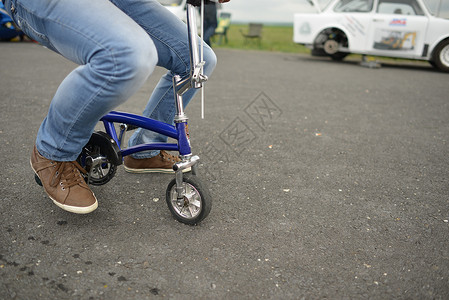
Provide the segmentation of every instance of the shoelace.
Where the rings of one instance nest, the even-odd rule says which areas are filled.
[[[55,187],[59,184],[61,185],[62,189],[66,189],[79,184],[84,184],[84,178],[80,175],[88,173],[75,161],[71,162],[56,162],[52,161],[51,163],[54,169],[51,175],[52,181],[50,182],[50,186]]]
[[[172,155],[163,150],[162,151],[161,149],[160,154],[163,160],[175,162],[177,161],[175,156]]]

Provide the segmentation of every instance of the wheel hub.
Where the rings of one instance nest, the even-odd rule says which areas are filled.
[[[182,198],[178,198],[178,194],[175,188],[173,188],[172,193],[172,201],[174,209],[176,210],[178,214],[185,218],[193,218],[197,216],[201,211],[201,201],[198,200],[200,196],[197,190],[192,185],[184,183],[183,185],[185,193]]]
[[[331,55],[337,53],[339,49],[339,43],[337,41],[333,40],[327,40],[324,44],[324,49],[327,54]]]

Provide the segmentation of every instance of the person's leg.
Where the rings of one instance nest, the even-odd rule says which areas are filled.
[[[13,17],[27,35],[59,53],[65,57],[80,65],[64,79],[52,100],[48,114],[41,126],[36,141],[38,151],[47,158],[59,161],[72,161],[76,159],[82,148],[87,142],[100,117],[129,98],[145,81],[153,70],[157,62],[157,53],[153,43],[144,30],[108,0],[91,1],[87,0],[62,1],[56,0],[12,0],[15,6]]]
[[[216,27],[212,24],[207,24],[209,25],[205,26],[204,35],[204,40],[210,47],[211,45],[211,38],[215,33]]]
[[[110,0],[126,13],[142,27],[152,37],[158,53],[158,65],[169,70],[161,79],[152,94],[143,113],[144,116],[168,123],[173,124],[176,109],[174,99],[174,93],[172,84],[173,76],[178,74],[183,78],[189,77],[190,65],[190,57],[186,25],[164,7],[155,0],[143,0],[139,1],[131,0]],[[138,129],[130,139],[129,146],[145,143],[156,142],[166,142],[168,137],[146,130]],[[216,64],[216,57],[211,48],[205,45],[204,54],[204,59],[206,62],[204,69],[206,75],[210,76]],[[132,155],[136,158],[147,158],[157,156],[160,151],[149,151],[139,153]],[[185,107],[195,94],[197,90],[189,90],[183,97]]]
[[[52,100],[48,114],[40,127],[31,159],[31,166],[41,180],[45,190],[55,204],[66,210],[77,213],[89,213],[97,207],[97,200],[80,175],[80,167],[74,161],[87,141],[101,116],[126,100],[142,85],[157,64],[157,53],[153,43],[144,30],[125,14],[107,0],[92,1],[88,0],[9,0],[5,3],[14,20],[28,36],[76,63],[81,65],[68,75],[61,84]]]
[[[204,12],[204,39],[206,43],[210,46],[211,46],[211,40],[210,42],[211,37],[215,34],[215,31],[218,25],[217,16],[217,8],[215,3],[212,3],[205,5]]]

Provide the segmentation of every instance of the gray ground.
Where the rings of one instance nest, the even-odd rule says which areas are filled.
[[[200,102],[197,98],[187,109],[193,146],[202,159],[200,172],[214,199],[212,213],[198,226],[188,226],[174,221],[163,198],[171,175],[129,175],[120,167],[115,178],[105,186],[93,187],[101,206],[92,214],[81,216],[65,212],[54,206],[34,180],[29,164],[29,158],[39,124],[45,116],[51,98],[60,82],[75,66],[61,57],[35,44],[1,44],[0,87],[1,200],[0,221],[0,299],[315,299],[449,299],[449,187],[448,183],[449,95],[448,74],[438,73],[426,64],[388,62],[380,69],[362,68],[355,59],[339,63],[303,55],[218,50],[219,65],[207,86],[206,119],[200,119]],[[162,71],[158,69],[145,87],[119,110],[139,113]]]

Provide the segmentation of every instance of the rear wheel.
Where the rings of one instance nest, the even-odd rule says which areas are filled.
[[[435,48],[433,58],[431,64],[438,69],[444,72],[449,72],[449,40],[446,40],[442,42]]]
[[[114,140],[109,137],[109,135],[100,131],[98,131],[93,133],[88,143],[83,147],[82,151],[77,160],[80,165],[90,174],[86,180],[89,184],[96,185],[103,185],[110,181],[114,177],[118,165],[122,164],[122,158],[120,150]]]

